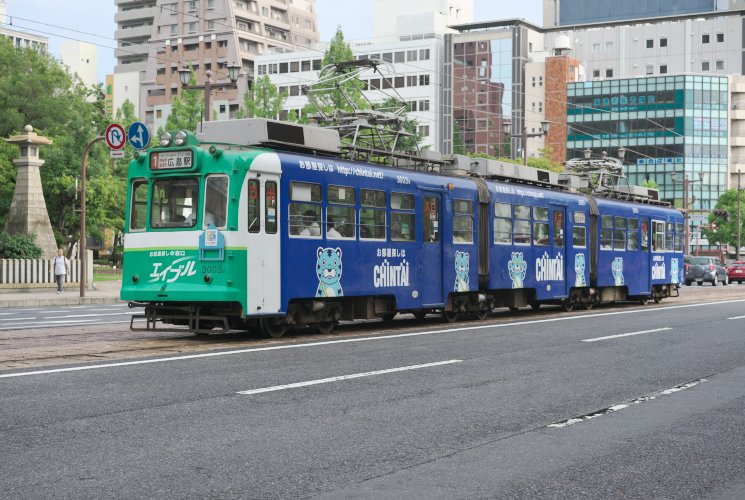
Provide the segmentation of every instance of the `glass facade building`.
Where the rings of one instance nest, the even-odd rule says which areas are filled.
[[[728,153],[728,110],[729,90],[727,77],[713,76],[682,75],[569,83],[567,117],[568,124],[567,158],[581,158],[585,149],[591,149],[593,157],[599,157],[604,151],[615,157],[620,146],[627,148],[625,160],[628,183],[638,185],[648,179],[656,182],[662,199],[669,201],[682,208],[684,203],[683,180],[686,174],[690,180],[688,198],[692,224],[699,225],[727,189]],[[671,172],[676,172],[676,183],[672,179]]]
[[[559,25],[568,25],[636,19],[710,12],[717,10],[717,0],[628,0],[624,1],[610,0],[560,0],[559,7]]]

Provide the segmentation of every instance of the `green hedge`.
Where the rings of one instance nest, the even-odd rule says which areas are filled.
[[[39,259],[42,255],[42,250],[35,242],[35,234],[10,234],[4,233],[0,235],[0,258],[7,259]]]

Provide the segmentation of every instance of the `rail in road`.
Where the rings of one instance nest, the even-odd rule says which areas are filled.
[[[123,304],[104,306],[49,307],[33,309],[0,310],[0,370],[113,360],[226,349],[248,345],[267,346],[323,340],[329,338],[310,329],[296,330],[283,339],[268,340],[253,332],[239,332],[201,337],[170,332],[132,332],[128,329],[132,311]],[[698,286],[680,288],[681,297],[667,299],[660,304],[650,304],[643,307],[630,303],[600,307],[597,312],[621,309],[642,310],[708,301],[725,300],[745,297],[745,285],[724,287]],[[439,328],[442,324],[436,315],[430,315],[422,322],[414,321],[412,316],[404,315],[389,323],[374,321],[342,324],[335,332],[334,338],[386,334],[400,334],[424,328]],[[568,315],[555,307],[544,307],[537,313],[525,308],[519,311],[498,310],[483,321],[469,321],[456,324],[462,327]],[[579,311],[571,315],[584,315],[593,313]]]

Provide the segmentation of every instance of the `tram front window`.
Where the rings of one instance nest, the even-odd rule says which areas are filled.
[[[151,217],[150,224],[152,228],[194,227],[196,223],[198,200],[199,184],[197,179],[174,178],[154,181],[153,185],[151,207]]]

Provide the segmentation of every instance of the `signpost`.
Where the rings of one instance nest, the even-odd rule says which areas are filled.
[[[111,158],[118,159],[124,157],[123,149],[126,143],[127,138],[125,134],[124,129],[120,124],[112,123],[107,126],[104,136],[106,143],[110,149],[110,154]]]
[[[127,136],[128,141],[135,149],[140,150],[148,149],[147,148],[150,142],[150,132],[147,126],[143,123],[138,121],[131,124],[128,129]]]

